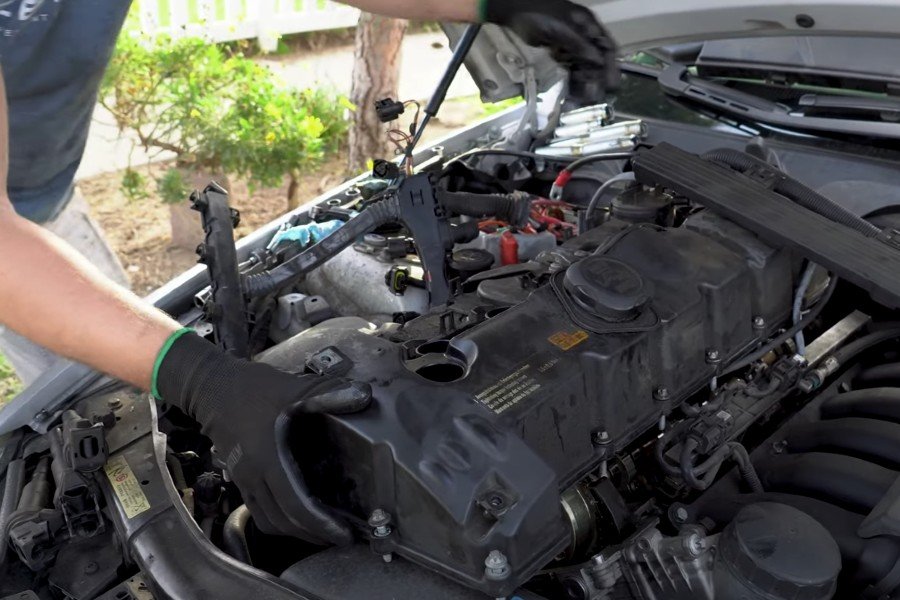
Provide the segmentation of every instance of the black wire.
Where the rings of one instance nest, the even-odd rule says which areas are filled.
[[[573,172],[591,163],[612,160],[631,160],[634,156],[634,152],[625,152],[623,153],[604,153],[587,156],[574,161],[567,168],[568,172]]]
[[[800,321],[769,342],[745,357],[736,359],[724,367],[722,373],[717,376],[720,380],[749,366],[791,338],[799,331],[807,327],[819,316],[832,295],[839,279],[833,276],[830,285],[814,308]]]

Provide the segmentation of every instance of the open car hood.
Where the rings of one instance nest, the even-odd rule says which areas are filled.
[[[887,0],[838,1],[834,0],[802,0],[786,3],[780,0],[692,0],[661,2],[657,0],[588,0],[583,3],[593,8],[615,39],[623,55],[639,50],[680,43],[719,39],[800,35],[805,36],[837,36],[900,37],[900,2]],[[545,90],[562,77],[562,72],[546,51],[528,47],[513,34],[495,26],[485,26],[465,63],[479,87],[484,101],[497,101],[521,95],[526,81],[533,76],[539,90]],[[445,25],[445,30],[454,45],[460,36],[464,25]]]

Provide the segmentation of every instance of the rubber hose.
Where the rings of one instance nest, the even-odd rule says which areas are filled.
[[[864,587],[877,584],[889,573],[900,558],[900,538],[881,536],[864,540],[856,532],[864,517],[823,501],[803,496],[768,492],[761,494],[736,494],[726,497],[710,495],[699,500],[693,508],[697,516],[710,518],[721,527],[732,521],[740,509],[747,505],[759,502],[778,502],[797,508],[815,519],[826,528],[838,544],[842,557],[843,573],[854,586]]]
[[[318,267],[354,243],[357,238],[383,225],[399,221],[401,216],[398,198],[389,198],[372,204],[337,230],[307,249],[270,271],[249,276],[244,279],[244,290],[250,297],[257,297],[267,295],[297,278]]]
[[[900,388],[887,387],[885,388],[872,388],[841,393],[829,398],[823,402],[820,408],[820,412],[823,418],[830,419],[851,416],[868,417],[900,423]]]
[[[851,228],[868,237],[875,237],[882,233],[880,229],[794,179],[782,174],[781,178],[775,183],[773,190],[803,207],[836,222]],[[706,153],[701,157],[707,160],[720,163],[740,172],[745,173],[753,169],[762,169],[777,172],[771,165],[746,153],[733,149],[723,148]]]
[[[900,385],[900,363],[890,363],[875,366],[865,369],[855,376],[853,382],[855,386],[864,387],[875,387],[896,385]]]
[[[25,461],[21,459],[15,459],[8,464],[7,468],[2,501],[0,501],[0,568],[4,566],[9,546],[7,539],[9,520],[18,505],[24,483],[25,471]]]
[[[796,455],[777,455],[756,462],[756,467],[764,486],[768,490],[826,498],[833,503],[855,512],[866,514],[883,498],[897,477],[897,472],[858,458],[821,452],[810,452]]]
[[[604,195],[608,193],[616,183],[623,182],[635,182],[635,172],[628,171],[616,175],[610,178],[598,188],[592,197],[581,219],[580,231],[589,227],[592,216]]]
[[[222,535],[223,546],[226,553],[241,562],[252,565],[250,554],[246,538],[246,528],[251,516],[250,511],[246,505],[242,505],[232,511],[223,526]]]
[[[762,493],[765,491],[762,483],[745,447],[739,443],[733,442],[728,445],[732,456],[738,465],[738,469],[748,486],[753,493]]]
[[[894,468],[900,468],[900,424],[875,419],[855,417],[846,417],[837,419],[819,421],[797,425],[789,429],[785,437],[788,453],[798,453],[820,451],[851,455]]]
[[[452,214],[476,217],[494,217],[500,220],[505,221],[516,227],[523,227],[527,224],[530,214],[530,198],[524,195],[519,197],[470,193],[466,192],[445,192],[439,197],[446,209]]]
[[[860,354],[881,343],[895,339],[900,337],[900,328],[890,328],[876,331],[868,334],[850,343],[836,351],[832,356],[841,365],[845,364],[851,359],[855,358]]]

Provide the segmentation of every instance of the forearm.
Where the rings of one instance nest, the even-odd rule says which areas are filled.
[[[386,16],[415,20],[425,20],[471,22],[478,19],[478,0],[341,0],[346,3],[357,7],[365,11]]]
[[[180,327],[175,321],[144,303],[132,293],[107,280],[82,257],[50,233],[14,214],[11,206],[5,198],[0,198],[0,323],[56,353],[86,364],[148,390],[156,356],[168,336]]]

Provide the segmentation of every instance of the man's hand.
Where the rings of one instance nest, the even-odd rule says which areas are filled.
[[[547,47],[555,60],[570,72],[569,97],[583,104],[592,104],[602,101],[606,91],[613,90],[618,86],[620,75],[616,61],[616,49],[615,42],[590,9],[568,0],[537,0],[526,2],[519,0],[481,0],[481,16],[484,21],[508,27],[530,45]]]
[[[311,413],[339,414],[359,411],[367,407],[371,399],[371,390],[364,384],[310,375],[291,375],[267,365],[233,358],[191,332],[170,339],[161,353],[154,376],[154,392],[166,402],[179,407],[200,423],[239,489],[259,528],[266,533],[296,536],[315,543],[346,545],[352,540],[350,529],[310,494],[289,447],[288,430],[292,420]]]

